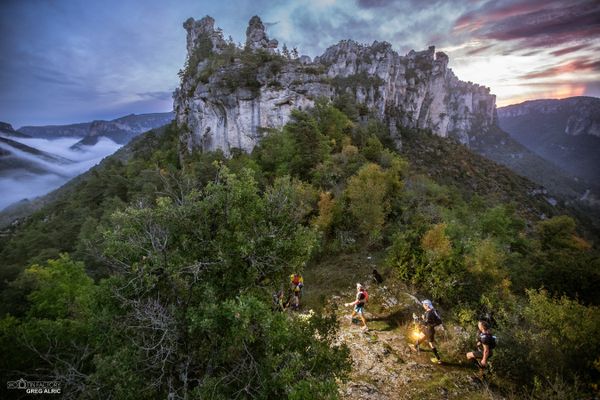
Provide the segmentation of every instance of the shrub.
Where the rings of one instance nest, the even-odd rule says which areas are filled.
[[[444,223],[435,225],[422,236],[421,243],[422,249],[430,260],[437,260],[447,258],[452,252],[452,244],[445,232],[447,225]]]
[[[388,186],[385,172],[376,164],[370,163],[364,165],[358,172],[358,173],[349,179],[346,191],[349,201],[349,210],[354,219],[357,221],[359,231],[370,238],[374,241],[379,239],[382,231],[386,216],[389,211]]]

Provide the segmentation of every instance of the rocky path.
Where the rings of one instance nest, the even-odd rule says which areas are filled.
[[[347,400],[367,399],[371,400],[398,399],[502,399],[489,386],[472,380],[474,370],[466,364],[449,360],[442,365],[433,364],[430,360],[432,353],[427,351],[415,353],[408,347],[411,342],[406,336],[411,333],[410,317],[415,309],[413,297],[406,293],[391,294],[387,288],[376,288],[375,293],[370,293],[370,299],[379,297],[379,303],[367,306],[373,310],[366,314],[370,330],[364,333],[358,324],[353,323],[349,317],[351,309],[343,307],[342,298],[334,297],[330,302],[337,307],[340,324],[338,341],[346,344],[350,349],[353,362],[353,368],[349,381],[341,384],[340,397]],[[445,340],[442,332],[440,339]]]

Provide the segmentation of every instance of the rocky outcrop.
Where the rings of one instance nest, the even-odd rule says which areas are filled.
[[[246,32],[246,46],[254,50],[259,49],[276,49],[278,45],[278,41],[274,39],[269,40],[268,36],[266,35],[265,28],[261,20],[258,16],[253,16],[249,22]]]
[[[188,70],[184,72],[181,86],[174,92],[174,107],[177,123],[185,132],[181,139],[182,149],[190,152],[195,149],[210,150],[222,149],[227,154],[233,147],[250,151],[261,137],[263,128],[280,127],[288,122],[292,109],[302,109],[312,106],[316,97],[333,95],[332,89],[322,82],[321,77],[311,72],[299,62],[294,62],[274,53],[277,42],[268,39],[259,17],[253,17],[247,30],[246,50],[237,49],[231,43],[228,48],[213,46],[213,51],[207,53],[204,48],[197,47],[188,52]],[[206,17],[192,23],[188,20],[185,25],[208,27],[213,30],[188,29],[188,43],[201,43],[218,35],[212,26],[212,18]],[[191,60],[198,60],[196,65],[189,64]]]
[[[392,132],[396,124],[407,127],[430,129],[436,134],[444,137],[453,136],[463,143],[468,144],[470,134],[474,129],[486,128],[494,124],[495,96],[490,94],[489,88],[466,82],[460,81],[448,67],[448,56],[442,52],[435,52],[433,45],[427,50],[419,52],[411,51],[405,56],[399,56],[387,42],[375,42],[370,46],[361,45],[353,41],[344,41],[328,49],[314,61],[327,65],[327,76],[339,80],[344,79],[349,83],[341,90],[355,95],[357,100],[372,109],[376,110],[380,118],[389,120]]]
[[[375,42],[368,47],[347,39],[331,47],[313,61],[308,57],[295,58],[277,51],[277,41],[269,39],[260,18],[255,16],[249,22],[245,50],[222,40],[222,33],[214,28],[214,19],[206,17],[199,21],[189,20],[183,25],[187,31],[188,57],[185,69],[181,71],[182,83],[174,94],[174,108],[178,125],[185,131],[181,139],[183,152],[222,149],[226,154],[236,147],[250,152],[267,128],[279,128],[287,122],[293,109],[311,107],[317,98],[332,99],[347,92],[389,124],[391,132],[400,140],[396,132],[398,126],[430,129],[439,136],[453,137],[468,145],[473,132],[493,126],[495,114],[495,97],[487,88],[468,82],[461,82],[448,67],[448,57],[442,52],[436,53],[434,47],[420,52],[412,51],[400,57],[387,42]]]
[[[226,47],[226,43],[220,30],[214,30],[214,19],[208,16],[207,16],[196,22],[193,18],[190,18],[184,22],[183,26],[187,33],[187,49],[188,55],[194,53],[195,49],[205,46],[209,46],[211,51],[219,53]]]

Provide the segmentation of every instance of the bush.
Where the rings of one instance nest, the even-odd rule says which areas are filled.
[[[527,290],[528,302],[524,305],[516,304],[501,322],[497,334],[499,339],[494,358],[496,370],[515,381],[533,389],[534,398],[560,398],[558,394],[569,388],[578,393],[589,391],[593,388],[581,386],[580,382],[594,382],[600,377],[600,370],[596,367],[600,361],[600,339],[597,334],[597,329],[600,324],[600,309],[596,306],[585,306],[578,302],[567,297],[551,297],[546,291]]]
[[[426,255],[429,260],[438,260],[446,258],[450,256],[452,252],[452,245],[449,238],[445,233],[446,228],[446,224],[442,223],[434,226],[424,234],[421,240],[421,246]]]
[[[523,282],[519,282],[521,287],[539,288],[543,286],[553,294],[558,295],[565,294],[572,298],[576,297],[588,304],[600,304],[600,293],[597,289],[600,284],[600,256],[597,251],[590,249],[588,244],[576,235],[574,222],[570,217],[562,216],[539,222],[536,226],[536,231],[538,240],[533,243],[532,249],[528,255],[526,267],[519,277]]]
[[[597,330],[600,325],[600,308],[596,306],[587,307],[576,301],[565,296],[552,298],[544,291],[528,290],[529,303],[523,312],[528,324],[522,338],[536,344],[530,347],[529,357],[535,368],[542,376],[551,377],[557,373],[565,374],[571,381],[578,373],[582,376],[589,375],[594,369],[594,363],[600,361],[600,338],[597,334]]]

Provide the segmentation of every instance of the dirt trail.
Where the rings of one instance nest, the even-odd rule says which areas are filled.
[[[336,308],[340,326],[338,341],[346,344],[350,349],[353,362],[353,367],[349,381],[341,385],[340,394],[342,399],[394,400],[399,399],[498,399],[502,398],[491,391],[488,385],[472,381],[474,370],[469,364],[448,360],[442,365],[433,364],[430,359],[434,355],[429,351],[413,352],[409,346],[410,341],[405,336],[411,332],[410,320],[413,311],[419,311],[415,306],[414,297],[404,292],[393,293],[388,288],[379,287],[370,289],[370,299],[378,299],[367,305],[368,332],[364,332],[358,324],[352,322],[349,317],[352,308],[343,306],[344,299],[334,295],[329,305]],[[438,332],[439,339],[444,342],[444,333]]]

